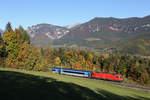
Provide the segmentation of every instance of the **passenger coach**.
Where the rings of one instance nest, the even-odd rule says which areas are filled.
[[[62,74],[71,75],[76,76],[87,77],[91,77],[91,72],[90,71],[76,70],[68,69],[60,68],[56,68],[52,67],[52,72]]]

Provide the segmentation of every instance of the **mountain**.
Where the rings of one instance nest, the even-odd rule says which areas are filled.
[[[62,45],[68,47],[75,47],[80,48],[78,47],[85,48],[91,48],[97,51],[104,51],[104,49],[107,51],[112,51],[112,47],[114,51],[115,50],[119,48],[118,46],[123,46],[118,44],[128,42],[126,41],[130,40],[130,42],[134,42],[131,40],[136,39],[135,36],[139,36],[146,33],[149,34],[150,32],[150,16],[145,16],[147,17],[140,18],[136,17],[119,19],[120,18],[112,18],[114,17],[105,18],[97,17],[93,19],[88,22],[81,24],[80,27],[77,28],[70,31],[71,32],[58,40],[56,40],[52,43],[55,45]]]
[[[35,45],[42,47],[47,47],[51,45],[52,41],[52,40],[57,39],[59,39],[68,33],[69,33],[69,29],[68,29],[64,27],[57,26],[49,24],[39,24],[37,25],[33,25],[35,26],[28,27],[27,31],[29,34],[30,35],[32,44]]]
[[[150,54],[150,43],[149,39],[150,35],[150,16],[146,16],[141,18],[136,17],[128,18],[118,18],[108,17],[110,18],[97,17],[87,22],[80,24],[75,24],[62,27],[48,24],[39,24],[28,28],[27,32],[28,31],[31,37],[32,44],[42,47],[47,47],[51,46],[55,47],[74,48],[85,49],[89,49],[97,52],[108,53],[112,53],[117,52],[119,51],[123,53],[128,53],[135,54],[137,53],[145,55]]]

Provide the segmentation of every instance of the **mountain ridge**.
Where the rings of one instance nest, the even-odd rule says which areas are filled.
[[[39,39],[35,40],[32,38],[31,38],[34,43],[33,44],[37,45],[42,44],[42,47],[45,47],[45,45],[55,46],[57,47],[72,48],[91,48],[95,50],[93,51],[100,51],[109,50],[112,52],[112,48],[116,48],[114,50],[124,50],[120,48],[125,48],[120,44],[125,44],[129,39],[131,45],[134,39],[135,41],[136,39],[136,37],[146,33],[147,34],[149,34],[150,32],[150,16],[144,16],[146,17],[141,17],[121,18],[117,18],[111,17],[107,18],[103,17],[96,17],[89,21],[81,24],[79,26],[72,29],[68,29],[65,27],[62,28],[68,30],[67,34],[63,34],[60,38],[50,39],[44,34],[41,33],[44,31],[39,31],[41,32],[39,36],[35,36]],[[60,26],[55,26],[54,29],[58,28]],[[133,44],[131,48],[134,49],[133,46],[134,48]],[[146,50],[148,50],[148,47],[146,47]],[[37,40],[39,41],[40,39],[40,42],[37,42]],[[50,34],[48,35],[52,35],[54,34]],[[51,28],[49,27],[48,27],[46,28]],[[148,35],[147,35],[145,36],[150,36]]]
[[[71,47],[75,45],[76,45],[76,48],[81,47],[81,48],[84,47],[95,49],[97,49],[93,51],[104,51],[105,48],[107,52],[108,51],[110,50],[107,49],[111,49],[110,51],[112,52],[112,50],[111,48],[116,48],[114,49],[117,53],[118,50],[124,52],[124,50],[119,48],[125,48],[123,47],[122,47],[121,43],[125,44],[127,40],[130,40],[130,43],[135,42],[132,40],[136,40],[136,37],[146,33],[149,34],[150,32],[150,16],[147,16],[145,17],[140,18],[136,17],[126,18],[120,19],[111,17],[107,18],[96,17],[93,19],[85,23],[84,23],[79,27],[71,31],[69,31],[71,32],[58,40],[54,40],[54,45],[64,45],[67,47]],[[133,46],[129,45],[131,46],[130,48],[134,49]],[[147,50],[148,50],[148,48],[144,49]],[[129,50],[125,50],[127,51]],[[129,52],[125,52],[127,53]]]
[[[70,32],[69,31],[67,28],[59,26],[49,24],[41,23],[43,24],[39,24],[29,27],[28,27],[27,31],[29,34],[31,38],[31,43],[34,45],[36,45],[40,47],[48,47],[53,43],[51,42],[55,39],[58,39],[62,37],[66,34]]]

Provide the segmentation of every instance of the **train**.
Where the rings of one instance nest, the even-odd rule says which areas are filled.
[[[61,68],[51,67],[52,72],[55,73],[68,75],[75,76],[83,77],[90,78],[99,79],[108,80],[122,82],[123,80],[123,78],[121,74],[116,74],[104,73],[96,72],[81,70],[77,70],[71,69]]]

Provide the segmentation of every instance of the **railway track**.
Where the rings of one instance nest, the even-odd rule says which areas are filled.
[[[120,86],[131,88],[136,89],[142,90],[148,92],[150,92],[150,87],[147,87],[139,85],[130,84],[128,83],[118,82],[107,80],[100,79],[92,78],[83,77],[77,76],[73,76],[75,77],[84,78],[84,79],[97,80],[103,82],[114,84]],[[68,76],[72,76],[74,75],[66,75]],[[64,73],[64,75],[65,75],[65,74]]]
[[[125,83],[114,83],[114,84],[122,86],[131,88],[138,89],[146,91],[150,91],[150,87],[140,86],[142,85],[136,85]]]
[[[145,91],[149,91],[150,93],[150,87],[146,87],[144,86],[131,84],[127,83],[117,82],[105,80],[97,79],[88,78],[88,79],[102,81],[108,83],[110,83],[121,86],[130,88],[144,90]]]
[[[148,92],[150,92],[150,87],[140,86],[142,85],[137,85],[126,83],[118,82],[106,80],[98,79],[92,78],[80,77],[81,78],[87,79],[100,81],[103,82],[110,83],[120,86],[131,88],[141,90]],[[74,77],[79,77],[77,76],[76,76]],[[69,74],[69,76],[70,76],[70,75]]]

